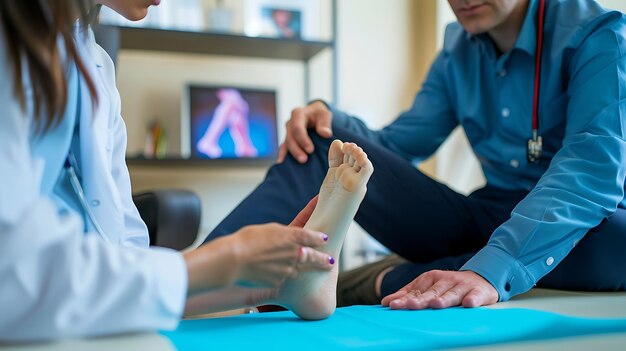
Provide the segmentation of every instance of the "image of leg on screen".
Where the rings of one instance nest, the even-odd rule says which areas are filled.
[[[219,140],[222,134],[228,129],[235,145],[235,154],[239,157],[254,157],[258,154],[250,137],[248,120],[249,106],[237,89],[221,89],[217,91],[217,96],[220,102],[216,109],[212,120],[204,135],[197,144],[198,151],[205,154],[211,158],[219,158],[222,154],[222,149],[219,144]]]
[[[328,243],[320,249],[327,253],[338,261],[340,253],[348,228],[366,193],[366,185],[373,172],[373,167],[364,151],[354,143],[344,143],[336,139],[330,146],[328,157],[329,168],[321,186],[317,204],[304,228],[324,232],[329,236]],[[315,320],[329,317],[336,309],[336,287],[338,275],[338,262],[334,262],[334,268],[329,272],[320,272],[300,270],[295,278],[287,279],[283,285],[277,289],[249,289],[241,287],[231,287],[193,298],[187,303],[187,313],[205,313],[256,305],[267,304],[279,305],[287,308],[303,319]]]

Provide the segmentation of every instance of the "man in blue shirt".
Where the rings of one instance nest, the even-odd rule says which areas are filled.
[[[382,130],[372,131],[360,120],[319,101],[293,111],[279,163],[270,169],[265,181],[216,228],[209,238],[229,233],[246,224],[272,221],[285,222],[315,194],[323,175],[328,147],[333,138],[358,143],[368,154],[376,169],[368,187],[368,193],[355,219],[370,234],[403,258],[388,259],[339,278],[338,299],[340,305],[381,302],[394,308],[443,308],[458,305],[472,307],[504,301],[537,285],[551,288],[593,290],[624,290],[626,286],[626,216],[624,194],[626,171],[626,16],[601,8],[594,0],[545,1],[544,31],[538,31],[540,0],[448,0],[459,21],[448,26],[443,46],[411,108]],[[430,156],[458,124],[463,127],[486,176],[487,185],[466,197],[416,171],[409,162]],[[533,105],[535,66],[538,50],[542,50],[537,132],[542,139],[542,155],[538,162],[529,161],[526,150],[533,133]],[[536,45],[542,33],[543,46]]]

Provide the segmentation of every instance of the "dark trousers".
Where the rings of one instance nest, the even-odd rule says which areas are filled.
[[[510,217],[511,210],[527,195],[527,191],[515,191],[486,187],[465,196],[424,175],[409,162],[381,146],[359,136],[335,127],[332,139],[324,139],[310,132],[316,149],[303,166],[290,156],[282,163],[271,167],[263,182],[210,233],[207,240],[232,233],[246,225],[273,222],[288,224],[317,192],[328,169],[327,157],[330,143],[334,139],[356,143],[364,149],[374,166],[374,172],[368,184],[368,191],[355,217],[360,226],[389,249],[410,262],[398,266],[384,277],[381,292],[383,296],[394,292],[422,273],[434,269],[457,270],[486,244],[493,231]],[[537,284],[544,287],[577,290],[626,290],[626,211],[620,208],[615,214],[590,231],[558,266]]]

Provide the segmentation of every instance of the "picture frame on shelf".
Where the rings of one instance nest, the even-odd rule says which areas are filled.
[[[244,32],[247,36],[310,40],[319,38],[319,6],[318,1],[310,0],[244,0]]]
[[[278,149],[277,124],[277,91],[270,89],[263,89],[225,85],[208,85],[200,83],[187,83],[184,88],[182,96],[181,127],[181,156],[186,159],[219,160],[272,160],[277,157]]]

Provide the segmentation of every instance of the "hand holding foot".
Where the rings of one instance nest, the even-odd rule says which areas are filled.
[[[328,271],[333,267],[334,260],[326,253],[313,249],[325,246],[328,236],[323,233],[301,228],[284,226],[277,224],[266,224],[245,227],[230,236],[217,239],[208,244],[189,252],[184,255],[187,266],[189,280],[188,296],[230,286],[262,287],[279,288],[287,278],[297,276],[299,269],[319,270]]]

